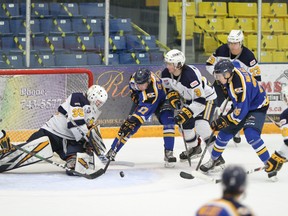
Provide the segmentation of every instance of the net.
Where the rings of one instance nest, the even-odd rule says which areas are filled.
[[[90,70],[82,68],[72,68],[58,69],[41,69],[5,70],[0,70],[0,128],[7,132],[12,142],[22,142],[28,139],[28,138],[33,132],[37,130],[57,111],[58,106],[73,92],[86,92],[89,86],[93,84],[93,75]]]

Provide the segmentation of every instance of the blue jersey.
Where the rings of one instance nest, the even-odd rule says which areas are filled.
[[[288,145],[288,108],[286,109],[281,113],[280,118],[280,123],[283,139],[283,140],[287,147]],[[287,153],[288,155],[288,152]]]
[[[166,92],[164,88],[163,87],[161,79],[155,74],[151,72],[151,81],[145,91],[139,91],[136,84],[134,80],[134,78],[135,72],[132,76],[129,82],[129,85],[130,89],[138,94],[139,102],[137,107],[131,117],[135,117],[138,121],[138,122],[142,124],[144,122],[153,114],[161,103],[163,103],[166,97]]]
[[[223,199],[218,199],[210,202],[206,204],[199,209],[196,214],[198,216],[251,216],[253,215],[249,209],[243,205],[233,199],[225,198],[221,198]]]
[[[232,101],[233,105],[233,112],[227,115],[229,121],[236,125],[240,123],[247,115],[249,111],[258,110],[267,110],[269,105],[269,101],[264,90],[258,83],[256,79],[248,72],[243,68],[235,68],[232,80],[224,85],[227,90],[228,94]]]

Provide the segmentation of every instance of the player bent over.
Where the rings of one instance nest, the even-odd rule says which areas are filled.
[[[219,131],[217,138],[212,151],[211,158],[208,162],[200,166],[200,171],[207,172],[214,169],[220,161],[221,156],[229,141],[239,130],[243,128],[246,139],[255,151],[262,162],[266,164],[270,156],[265,144],[261,138],[261,134],[269,104],[269,101],[263,88],[258,83],[256,79],[248,72],[242,68],[236,69],[230,60],[221,60],[215,65],[214,74],[215,79],[219,81],[227,89],[228,97],[232,100],[233,108],[227,115],[219,117],[219,118],[211,123],[211,126],[214,130]]]
[[[58,108],[57,113],[52,116],[39,130],[30,136],[26,143],[20,145],[21,147],[34,152],[45,158],[52,157],[52,152],[57,153],[62,160],[66,161],[66,166],[70,169],[75,169],[76,163],[77,153],[86,153],[90,156],[94,155],[93,152],[99,157],[104,156],[105,146],[102,141],[101,135],[95,122],[101,113],[99,109],[108,99],[108,95],[105,89],[98,85],[93,85],[88,89],[86,93],[72,93]],[[30,155],[26,161],[22,161],[18,163],[13,163],[23,152],[15,149],[11,151],[11,146],[8,139],[4,131],[4,135],[0,140],[1,145],[0,152],[2,154],[0,157],[0,172],[9,170],[34,163],[40,160]],[[42,145],[38,145],[40,139]],[[68,172],[66,170],[67,174],[73,174]],[[87,158],[84,154],[83,158]]]
[[[201,155],[202,150],[197,138],[197,133],[207,142],[212,132],[209,122],[214,112],[216,106],[215,101],[217,97],[213,87],[210,86],[206,78],[202,76],[199,70],[193,66],[189,66],[185,64],[185,57],[183,53],[177,49],[173,49],[166,54],[165,58],[166,68],[162,71],[161,78],[163,81],[164,87],[169,90],[167,96],[173,108],[177,110],[177,114],[175,117],[175,122],[179,125],[183,127],[184,138],[188,148],[188,152],[184,151],[179,156],[181,160],[187,160],[188,158],[194,159]],[[217,138],[214,136],[212,142]]]
[[[288,156],[288,108],[287,108],[281,113],[280,118],[280,126],[282,133],[283,138],[283,142],[279,149],[272,154],[267,163],[267,168],[264,170],[271,176],[276,176],[278,171],[282,168],[283,163],[287,160]],[[284,101],[288,104],[288,85],[287,85],[283,87],[281,92],[283,96]]]
[[[166,92],[163,86],[160,78],[155,74],[149,70],[145,68],[141,68],[134,73],[131,77],[129,82],[129,86],[131,90],[131,97],[134,103],[138,104],[137,105],[134,111],[124,122],[121,126],[118,132],[118,136],[114,140],[111,146],[111,148],[106,155],[107,158],[114,160],[115,156],[132,135],[136,133],[143,123],[154,113],[155,113],[159,121],[163,126],[164,152],[164,159],[166,167],[174,167],[175,165],[176,159],[173,155],[174,143],[174,127],[173,110],[169,103],[166,99]]]

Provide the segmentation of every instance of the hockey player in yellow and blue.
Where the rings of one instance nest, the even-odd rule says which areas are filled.
[[[211,122],[211,126],[213,130],[219,131],[218,135],[211,154],[211,159],[206,163],[200,166],[200,171],[207,172],[214,169],[217,164],[221,162],[219,159],[228,143],[231,138],[242,128],[244,129],[244,133],[247,141],[253,148],[262,162],[266,165],[267,162],[270,156],[265,144],[261,138],[261,134],[269,104],[269,101],[264,90],[253,76],[243,68],[235,68],[231,61],[227,60],[221,60],[215,65],[214,74],[214,78],[222,84],[227,91],[227,95],[232,101],[233,107],[227,115],[219,117],[217,120]]]
[[[224,171],[222,175],[223,196],[219,199],[212,200],[204,205],[197,211],[196,216],[230,216],[234,215],[241,216],[252,216],[253,214],[250,209],[239,202],[239,199],[246,189],[247,175],[244,169],[240,166],[230,165]]]
[[[114,140],[111,146],[111,148],[106,155],[110,160],[115,158],[116,154],[123,146],[133,134],[135,134],[144,122],[147,121],[154,112],[159,121],[163,126],[164,152],[164,159],[166,167],[174,167],[177,158],[173,156],[174,142],[174,114],[173,109],[166,98],[166,92],[163,86],[160,78],[149,70],[145,68],[141,68],[132,75],[129,82],[129,86],[131,90],[131,98],[137,105],[133,113],[130,115],[128,117],[121,126],[118,132],[118,136]],[[121,142],[119,144],[119,140],[122,136]]]

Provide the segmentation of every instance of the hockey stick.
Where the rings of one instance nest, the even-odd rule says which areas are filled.
[[[122,133],[119,139],[118,140],[118,141],[115,146],[113,150],[113,152],[116,152],[118,147],[119,146],[121,141],[123,138],[124,134]],[[103,170],[104,174],[106,172],[111,162],[112,158],[113,157],[109,157],[108,161]]]
[[[217,184],[218,183],[222,182],[222,179],[214,178],[215,177],[210,177],[206,175],[205,174],[198,171],[192,171],[191,174],[182,171],[180,174],[181,177],[185,179],[194,179],[195,177],[203,180],[209,182]],[[249,174],[263,170],[267,167],[265,166],[261,167],[259,167],[249,170],[246,171],[246,174]]]
[[[207,142],[202,154],[196,168],[196,172],[198,170],[206,153],[208,148],[209,147],[214,135],[215,131],[215,129],[214,129],[211,134],[209,138],[208,142]],[[229,100],[229,98],[227,98],[225,102],[224,108],[223,109],[218,118],[222,116],[225,110]]]
[[[93,173],[89,174],[85,174],[81,173],[69,168],[62,164],[56,162],[49,159],[47,159],[37,154],[37,153],[33,151],[29,151],[21,147],[16,145],[11,145],[18,150],[19,150],[27,154],[28,154],[48,163],[64,169],[74,174],[75,175],[83,177],[87,179],[94,179],[104,174],[103,169],[100,169]]]
[[[186,152],[189,165],[191,168],[191,160],[188,149],[187,142],[186,142],[184,133],[183,126],[182,124],[179,124],[179,126],[182,136]]]
[[[269,116],[267,114],[267,118],[279,128],[281,127],[280,123],[275,121],[276,120],[274,120]]]

